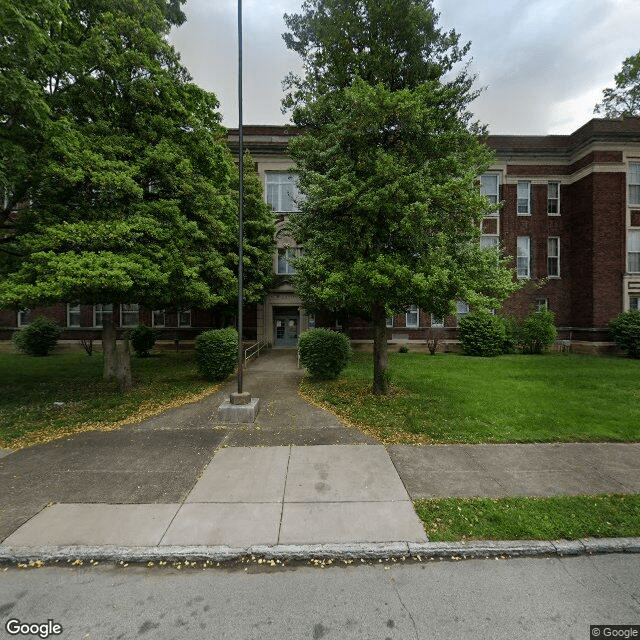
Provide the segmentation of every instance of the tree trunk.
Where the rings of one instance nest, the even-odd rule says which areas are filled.
[[[103,322],[102,341],[104,361],[103,378],[105,380],[117,379],[116,331],[111,314],[103,314]]]
[[[118,381],[121,391],[129,391],[132,387],[131,360],[129,342],[128,338],[125,337],[123,341],[117,344],[116,348],[117,360],[117,367],[116,378]]]
[[[373,388],[372,389],[374,395],[385,395],[388,390],[387,351],[387,340],[386,317],[385,306],[375,302],[372,309],[373,315],[374,344],[373,346],[374,368]]]
[[[118,344],[116,338],[116,332],[113,320],[113,314],[104,314],[103,319],[103,327],[102,338],[104,358],[103,380],[117,380],[121,391],[126,391],[132,388],[131,364],[129,342],[127,338]],[[111,306],[115,311],[116,305]]]

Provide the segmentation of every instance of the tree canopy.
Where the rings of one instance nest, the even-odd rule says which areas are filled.
[[[614,76],[615,87],[604,89],[602,102],[596,105],[594,112],[609,118],[614,118],[622,116],[640,116],[640,51],[634,55],[627,57],[623,62],[621,71]]]
[[[286,80],[294,91],[284,101],[285,106],[294,106],[293,119],[305,132],[290,142],[290,153],[297,164],[301,191],[306,195],[299,214],[291,215],[289,228],[294,239],[304,247],[304,254],[295,261],[294,285],[308,309],[348,310],[367,313],[374,320],[374,393],[384,393],[387,387],[385,318],[415,304],[440,316],[450,313],[457,298],[479,308],[494,308],[517,287],[498,252],[479,248],[480,221],[492,208],[479,190],[478,176],[488,168],[494,156],[478,137],[482,127],[473,123],[467,106],[476,94],[465,66],[456,75],[454,65],[462,61],[469,46],[460,47],[456,32],[442,33],[430,0],[309,0],[303,4],[303,14],[284,18],[292,32],[284,36],[288,45],[303,55],[306,77]]]
[[[4,44],[0,49],[4,90],[1,104],[3,183],[10,195],[2,217],[3,235],[0,240],[5,276],[0,284],[0,305],[19,307],[61,301],[143,304],[153,308],[215,308],[229,305],[237,293],[237,171],[227,146],[225,130],[221,127],[216,96],[197,87],[165,38],[171,26],[184,21],[180,0],[130,0],[124,4],[116,0],[11,0],[11,10],[0,19]],[[246,288],[255,297],[266,282],[260,268],[272,254],[263,237],[274,235],[268,207],[251,206],[246,237],[248,272],[257,278]],[[24,111],[19,106],[26,101],[32,106]]]

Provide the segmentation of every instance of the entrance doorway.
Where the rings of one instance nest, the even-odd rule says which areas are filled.
[[[275,307],[273,310],[274,324],[274,346],[279,347],[296,347],[299,334],[299,323],[300,319],[299,312],[297,307]]]

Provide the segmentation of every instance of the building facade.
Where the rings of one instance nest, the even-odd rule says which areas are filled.
[[[640,308],[640,118],[593,119],[570,135],[532,136],[489,136],[486,143],[495,151],[496,163],[479,178],[481,190],[492,203],[502,203],[499,211],[483,219],[481,245],[500,246],[504,254],[512,257],[512,265],[524,286],[504,303],[502,312],[520,317],[543,305],[554,312],[560,337],[584,343],[607,342],[607,323],[622,311]],[[288,140],[298,132],[291,126],[244,126],[243,131],[244,145],[251,153],[264,186],[265,197],[276,217],[273,260],[274,286],[262,303],[245,310],[245,340],[264,340],[275,346],[295,346],[300,333],[315,326],[330,326],[347,333],[352,340],[370,340],[372,327],[360,318],[316,316],[307,313],[292,284],[290,260],[300,249],[285,232],[286,217],[297,210],[299,198],[294,164],[287,154]],[[136,305],[122,305],[117,310],[105,305],[80,306],[71,302],[46,309],[0,311],[0,339],[6,339],[36,314],[50,316],[65,328],[63,338],[99,337],[103,313],[113,313],[117,325],[122,328],[142,323],[157,327],[165,339],[191,339],[204,329],[220,326],[220,319],[205,311],[144,310]],[[437,334],[455,340],[458,319],[470,310],[464,300],[458,300],[454,316],[439,318],[415,306],[387,321],[389,339],[423,341]],[[229,146],[237,153],[238,130],[229,130]]]

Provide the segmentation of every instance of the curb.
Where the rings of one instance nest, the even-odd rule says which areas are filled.
[[[522,557],[574,556],[619,553],[640,553],[640,537],[628,538],[588,538],[577,540],[541,541],[531,540],[412,543],[408,542],[299,545],[256,545],[248,547],[213,546],[176,546],[136,547],[114,546],[73,546],[14,548],[0,545],[0,564],[29,564],[77,560],[83,562],[95,561],[141,563],[161,561],[172,562],[205,562],[230,563],[242,560],[270,560],[302,562],[318,560],[359,561],[396,559],[405,560],[453,560]]]

